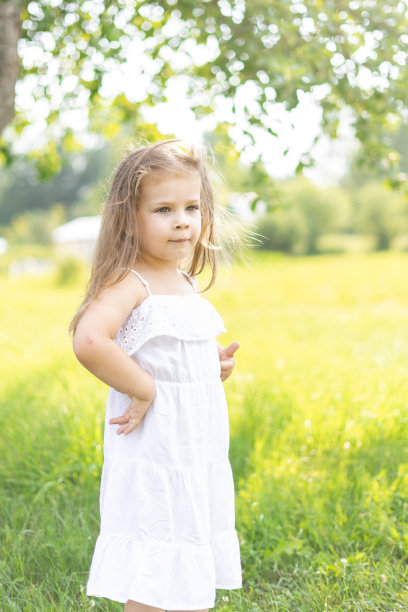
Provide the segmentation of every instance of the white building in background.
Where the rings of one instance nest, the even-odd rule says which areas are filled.
[[[0,255],[6,253],[9,247],[8,242],[5,238],[1,237],[0,238]]]
[[[48,273],[55,269],[55,264],[51,259],[29,257],[13,260],[8,267],[8,276],[13,279],[18,279],[24,276],[36,276]]]
[[[85,217],[80,217],[63,225],[56,228],[52,233],[52,238],[58,255],[70,255],[79,257],[88,261],[91,259],[99,232],[101,223],[101,216],[87,216]]]

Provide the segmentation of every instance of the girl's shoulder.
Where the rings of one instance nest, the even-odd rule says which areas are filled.
[[[135,276],[128,272],[123,275],[117,283],[114,278],[111,283],[109,282],[101,289],[96,298],[91,301],[83,314],[78,326],[80,334],[82,329],[86,332],[96,331],[114,338],[123,323],[128,317],[134,308],[144,299],[145,289]]]
[[[133,274],[131,270],[124,270],[121,274],[122,278],[118,281],[103,287],[96,301],[113,307],[120,312],[120,316],[126,318],[130,312],[142,302],[146,296],[146,289],[137,277]]]

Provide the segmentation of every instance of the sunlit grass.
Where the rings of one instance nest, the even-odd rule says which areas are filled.
[[[274,256],[255,256],[250,264],[222,271],[216,286],[207,296],[221,312],[229,332],[218,339],[225,345],[236,339],[241,342],[234,374],[225,384],[229,402],[231,433],[230,455],[236,486],[236,512],[244,575],[244,590],[217,593],[217,611],[266,610],[408,610],[408,307],[408,256],[401,254],[374,254],[291,259]],[[0,610],[119,610],[123,607],[107,600],[88,598],[83,594],[98,525],[98,501],[106,388],[75,361],[66,329],[84,288],[58,288],[52,277],[14,281],[0,277],[0,346],[1,506]]]

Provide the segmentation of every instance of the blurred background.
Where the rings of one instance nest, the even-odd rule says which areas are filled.
[[[265,237],[259,248],[299,255],[334,252],[406,249],[408,241],[406,190],[407,167],[406,24],[406,3],[335,2],[322,5],[317,2],[205,2],[198,8],[187,2],[4,2],[0,5],[2,57],[0,64],[1,101],[0,182],[0,219],[1,253],[1,269],[14,275],[29,251],[23,245],[32,245],[32,256],[86,255],[90,247],[78,244],[95,240],[97,220],[59,227],[78,218],[98,215],[112,170],[135,139],[156,140],[174,136],[213,146],[224,181],[218,198]]]
[[[248,243],[243,254],[221,269],[216,286],[207,295],[224,317],[228,333],[220,342],[241,341],[234,376],[226,382],[231,428],[230,456],[235,480],[237,525],[242,553],[244,589],[217,593],[217,611],[407,610],[408,510],[408,296],[407,273],[408,231],[408,8],[406,0],[336,0],[207,0],[199,4],[186,0],[131,1],[127,0],[41,1],[3,0],[0,5],[0,450],[1,515],[0,606],[2,610],[120,610],[121,605],[84,596],[87,573],[98,528],[98,501],[106,387],[82,368],[74,358],[67,327],[84,293],[102,205],[113,169],[135,143],[175,137],[210,146],[215,152],[217,201],[238,218]]]

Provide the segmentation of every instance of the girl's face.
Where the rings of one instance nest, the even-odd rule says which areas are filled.
[[[175,262],[181,260],[190,255],[197,243],[201,232],[200,190],[201,186],[200,176],[196,173],[185,173],[165,175],[156,174],[146,179],[142,186],[137,214],[141,244],[141,253],[143,258],[148,260],[152,263]]]

